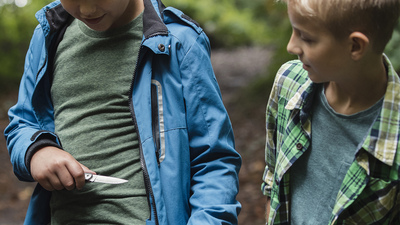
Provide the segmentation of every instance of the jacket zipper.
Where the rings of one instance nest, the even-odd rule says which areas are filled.
[[[155,201],[154,194],[151,187],[150,178],[147,169],[144,157],[143,150],[140,138],[139,130],[136,119],[134,110],[132,97],[133,91],[134,81],[138,65],[139,65],[139,61],[141,61],[140,56],[142,54],[140,54],[143,50],[143,46],[141,46],[139,51],[131,84],[129,96],[129,105],[132,118],[136,131],[139,143],[140,158],[142,170],[143,170],[145,186],[146,189],[148,202],[150,210],[150,221],[152,213],[151,210],[153,208],[154,217],[156,225],[159,225],[158,218]],[[149,198],[151,198],[153,202],[151,202]]]

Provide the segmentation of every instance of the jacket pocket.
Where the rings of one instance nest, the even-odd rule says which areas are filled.
[[[164,124],[163,103],[163,99],[162,92],[163,92],[161,84],[156,80],[153,79],[151,87],[151,99],[152,121],[152,128],[153,138],[155,146],[156,151],[155,153],[157,157],[158,163],[159,164],[163,162],[165,158],[165,128]]]

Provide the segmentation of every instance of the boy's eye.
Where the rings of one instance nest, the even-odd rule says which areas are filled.
[[[314,40],[306,35],[304,33],[297,29],[293,29],[293,33],[304,42],[309,43],[315,42],[314,41]]]
[[[314,41],[312,39],[305,37],[300,37],[301,39],[302,40],[307,43],[311,43]]]
[[[307,43],[311,43],[315,41],[311,38],[303,34],[301,34],[299,35],[301,40]]]

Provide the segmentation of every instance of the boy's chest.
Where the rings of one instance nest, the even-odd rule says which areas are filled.
[[[345,170],[340,183],[336,191],[335,202],[332,213],[338,217],[332,217],[330,221],[354,222],[357,224],[370,224],[371,221],[382,221],[382,224],[387,224],[394,215],[393,209],[399,204],[399,189],[398,181],[394,180],[389,174],[393,173],[393,168],[386,167],[375,161],[376,159],[363,150],[357,155],[359,145],[368,133],[368,128],[361,128],[358,138],[354,138],[354,133],[351,134],[354,140],[352,148],[351,159],[348,166]],[[280,182],[280,186],[287,181],[285,177],[289,173],[293,163],[296,164],[296,160],[303,156],[306,151],[311,148],[312,139],[308,132],[316,133],[325,133],[331,141],[324,143],[324,138],[320,139],[321,146],[326,145],[335,145],[339,148],[343,147],[343,140],[335,138],[335,136],[346,134],[345,130],[349,130],[350,124],[344,123],[346,126],[334,132],[327,128],[329,123],[319,121],[320,125],[317,131],[311,117],[307,120],[305,124],[300,122],[299,112],[290,112],[286,110],[282,110],[279,117],[282,123],[278,125],[277,146],[278,151],[277,154],[275,179],[280,181],[284,178],[285,182]],[[368,175],[366,171],[359,163],[357,157],[363,154],[370,163],[370,168],[371,174]],[[275,186],[278,195],[283,189]],[[373,160],[368,160],[371,156]],[[306,124],[310,122],[309,126]]]

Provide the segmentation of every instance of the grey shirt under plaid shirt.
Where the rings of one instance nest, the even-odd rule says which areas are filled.
[[[387,57],[383,55],[388,74],[388,83],[381,112],[358,147],[353,162],[348,170],[340,189],[328,224],[375,224],[379,225],[392,224],[400,224],[400,185],[399,181],[400,167],[399,137],[400,133],[400,80]],[[271,93],[266,112],[266,167],[263,177],[262,192],[271,198],[270,212],[267,224],[290,224],[290,176],[289,169],[295,160],[299,158],[310,146],[311,140],[311,107],[318,84],[313,83],[308,77],[299,60],[294,60],[283,65],[278,72]]]

